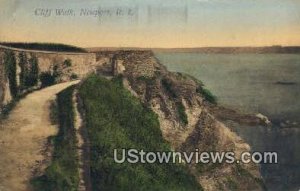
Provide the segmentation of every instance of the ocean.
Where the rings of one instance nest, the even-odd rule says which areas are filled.
[[[230,128],[249,143],[253,151],[277,151],[279,163],[275,164],[261,165],[261,172],[269,190],[300,190],[300,87],[300,54],[214,54],[192,53],[154,53],[158,60],[163,64],[171,71],[187,73],[202,81],[205,85],[217,98],[220,105],[232,108],[245,113],[260,113],[266,116],[271,120],[273,125],[270,127],[261,127],[235,126]]]

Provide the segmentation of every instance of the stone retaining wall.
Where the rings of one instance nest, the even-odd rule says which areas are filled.
[[[0,45],[0,107],[8,103],[11,99],[7,81],[4,69],[4,61],[3,59],[5,50],[10,50],[14,52],[18,63],[18,54],[21,52],[27,53],[26,54],[29,59],[33,55],[37,57],[39,65],[40,72],[50,71],[53,64],[62,64],[65,60],[70,59],[73,65],[70,68],[70,74],[76,74],[79,78],[83,78],[88,74],[93,72],[97,70],[97,68],[104,64],[105,60],[101,60],[96,61],[96,53],[82,53],[60,52],[39,51],[33,50],[29,50],[13,48],[7,47]],[[17,78],[20,72],[20,68],[17,63]],[[18,83],[20,81],[17,79]]]

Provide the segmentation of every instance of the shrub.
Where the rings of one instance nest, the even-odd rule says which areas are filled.
[[[211,103],[215,104],[217,103],[217,99],[216,96],[215,96],[207,89],[203,87],[199,86],[197,89],[197,92],[203,95],[205,99],[206,100]]]
[[[77,74],[73,73],[72,73],[70,77],[71,80],[74,80],[79,78],[79,76]]]
[[[52,75],[51,72],[43,72],[39,75],[41,76],[39,77],[41,82],[41,86],[44,87],[50,86],[55,84],[56,80],[55,81],[55,76]]]
[[[72,65],[72,61],[70,59],[66,59],[63,63],[64,68],[71,67]]]
[[[52,125],[54,125],[58,124],[59,120],[58,118],[59,116],[58,108],[57,103],[56,101],[51,101],[49,111],[50,109],[50,118],[49,116]]]
[[[10,92],[13,98],[16,98],[18,94],[17,80],[16,67],[16,60],[15,55],[13,51],[5,51],[4,60],[5,71],[8,79],[9,83]]]
[[[20,52],[22,53],[19,53],[19,65],[21,69],[20,76],[20,85],[21,89],[25,89],[30,87],[35,86],[38,84],[39,72],[38,60],[36,56],[32,54],[30,59],[28,60],[26,55],[24,52]]]
[[[176,93],[172,88],[172,83],[167,79],[165,78],[161,80],[161,82],[163,86],[168,93],[171,97],[175,98],[177,97]]]
[[[29,87],[37,85],[39,76],[39,72],[38,61],[37,57],[35,55],[31,55],[31,58],[29,59],[30,71],[28,74],[27,79],[27,86],[29,86]]]
[[[21,70],[19,75],[20,81],[20,89],[26,89],[26,85],[25,80],[26,82],[26,76],[27,76],[29,72],[28,71],[28,61],[26,53],[22,52],[20,52],[19,55],[19,66]]]
[[[188,124],[188,120],[184,105],[180,102],[178,103],[177,104],[177,109],[179,117],[182,123],[186,125]]]

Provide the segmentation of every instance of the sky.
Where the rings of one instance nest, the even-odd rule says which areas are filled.
[[[163,47],[168,48],[220,46],[269,46],[273,45],[294,46],[300,45],[300,0],[84,0],[53,0],[49,1],[43,0],[0,0],[0,41],[29,42],[50,42],[70,44],[85,47]],[[58,14],[57,10],[64,10],[65,15]]]

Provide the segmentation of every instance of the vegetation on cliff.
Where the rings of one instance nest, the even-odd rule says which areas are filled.
[[[5,72],[7,76],[9,83],[9,87],[11,95],[14,98],[16,98],[18,94],[17,79],[16,58],[14,52],[10,51],[5,51],[4,60]]]
[[[202,94],[205,99],[206,100],[211,103],[215,104],[217,103],[217,99],[215,95],[214,95],[207,89],[202,86],[199,86],[196,91],[201,94]]]
[[[38,84],[39,72],[38,60],[36,56],[32,54],[30,58],[28,60],[26,53],[22,52],[20,52],[18,56],[19,56],[19,65],[21,70],[19,75],[20,83],[20,90],[23,90],[37,85]]]
[[[38,60],[35,55],[31,55],[30,59],[27,59],[27,55],[21,52],[18,56],[19,58],[18,66],[19,65],[21,70],[19,76],[19,83],[18,85],[17,78],[18,80],[17,71],[17,61],[15,53],[13,51],[7,50],[4,55],[4,60],[5,72],[8,80],[11,96],[15,99],[19,96],[23,94],[22,91],[34,86],[38,85],[39,68],[38,64]]]
[[[157,115],[149,109],[143,106],[138,99],[132,96],[129,91],[124,88],[120,77],[110,81],[99,76],[93,75],[84,82],[79,89],[79,94],[82,99],[84,107],[86,119],[86,128],[87,128],[91,146],[91,171],[93,190],[202,190],[196,181],[194,177],[190,175],[186,166],[175,164],[161,164],[157,163],[149,164],[131,164],[126,161],[121,164],[114,162],[114,149],[124,149],[134,148],[146,151],[170,151],[170,145],[163,139],[158,120]]]
[[[31,182],[33,186],[35,191],[75,191],[78,189],[79,179],[77,146],[77,142],[74,125],[74,109],[72,101],[72,95],[74,87],[71,87],[58,94],[57,98],[57,102],[58,112],[59,130],[58,134],[54,137],[50,139],[54,146],[53,157],[50,165],[46,169],[44,175],[34,178]]]

